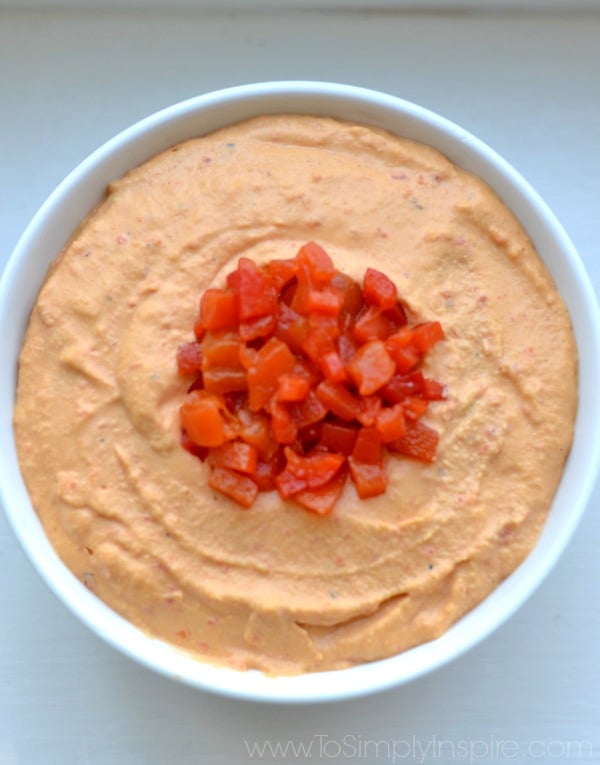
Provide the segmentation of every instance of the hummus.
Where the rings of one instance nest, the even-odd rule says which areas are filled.
[[[34,506],[59,557],[92,592],[145,632],[175,644],[208,662],[284,675],[335,668],[386,657],[436,637],[489,594],[528,555],[542,529],[570,447],[577,404],[577,354],[568,314],[549,276],[519,223],[489,188],[430,148],[368,127],[308,116],[272,116],[257,118],[175,146],[110,185],[106,198],[80,227],[48,275],[31,316],[20,359],[15,428],[22,471]],[[340,269],[359,281],[370,264],[394,280],[415,321],[440,320],[448,338],[429,353],[424,373],[447,384],[448,399],[431,406],[424,420],[441,434],[434,465],[389,456],[389,488],[381,497],[360,501],[350,480],[331,515],[321,518],[281,499],[276,492],[262,493],[248,511],[208,488],[209,468],[180,447],[179,409],[188,382],[176,374],[177,345],[190,340],[201,291],[221,284],[242,254],[260,262],[292,256],[309,239],[322,244]]]

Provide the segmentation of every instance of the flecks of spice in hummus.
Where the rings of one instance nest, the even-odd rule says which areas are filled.
[[[342,494],[348,471],[360,499],[366,499],[383,494],[388,484],[385,454],[403,455],[426,462],[434,462],[439,433],[421,422],[430,402],[447,398],[443,384],[424,377],[420,369],[428,351],[445,336],[439,322],[422,322],[412,328],[394,282],[378,270],[367,267],[361,285],[335,267],[327,252],[315,242],[304,243],[294,258],[270,260],[261,267],[242,257],[221,288],[210,288],[201,295],[198,317],[194,325],[195,340],[180,345],[177,351],[178,374],[193,379],[181,409],[182,445],[211,468],[209,485],[248,509],[261,491],[278,491],[282,499],[291,499],[319,516],[329,514]]]
[[[211,662],[281,674],[329,669],[389,656],[437,636],[491,592],[527,555],[540,533],[569,450],[577,401],[577,353],[567,312],[549,276],[517,220],[482,182],[456,167],[434,150],[376,129],[322,118],[283,115],[255,119],[182,144],[160,155],[110,185],[106,199],[78,229],[49,274],[32,314],[20,358],[15,427],[21,467],[33,502],[50,539],[65,564],[103,600],[142,629]],[[303,243],[318,239],[341,270],[358,282],[369,265],[395,282],[415,322],[438,319],[449,339],[431,348],[422,374],[444,381],[452,395],[429,408],[422,421],[441,434],[435,464],[390,459],[386,494],[362,501],[347,481],[333,513],[320,518],[281,499],[277,492],[261,492],[249,513],[209,487],[210,470],[180,447],[179,406],[188,386],[173,364],[173,349],[189,339],[199,293],[221,284],[242,256],[262,265],[275,258],[293,258]]]

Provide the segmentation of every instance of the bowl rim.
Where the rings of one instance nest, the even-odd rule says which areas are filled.
[[[9,446],[0,466],[0,504],[27,557],[57,597],[93,632],[122,653],[158,673],[204,691],[247,700],[282,703],[316,703],[364,696],[406,683],[448,664],[489,636],[521,606],[547,576],[574,533],[596,483],[600,461],[600,439],[592,426],[600,419],[600,404],[593,393],[600,384],[600,315],[595,294],[579,255],[556,217],[529,183],[507,162],[481,140],[449,120],[410,101],[372,89],[338,83],[296,80],[250,83],[203,93],[160,110],[113,136],[75,167],[47,198],[24,231],[0,278],[0,325],[7,340],[0,352],[0,365],[13,373],[0,378],[0,440]],[[31,286],[21,291],[34,265],[38,278],[62,248],[75,226],[63,221],[54,232],[53,215],[70,201],[72,209],[67,219],[78,223],[100,198],[107,184],[130,168],[179,141],[260,113],[311,113],[375,125],[435,146],[460,166],[482,177],[514,210],[539,250],[556,252],[551,265],[545,261],[571,313],[580,357],[579,405],[573,446],[551,509],[569,502],[570,513],[550,514],[539,541],[524,562],[484,600],[437,639],[382,660],[341,669],[289,677],[269,677],[253,670],[244,672],[200,662],[168,644],[143,633],[95,597],[62,563],[49,543],[32,506],[19,471],[12,425],[18,354],[29,313],[42,281],[33,277]]]

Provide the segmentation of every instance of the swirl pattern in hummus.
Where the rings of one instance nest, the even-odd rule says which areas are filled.
[[[321,118],[287,115],[258,118],[176,146],[112,184],[104,201],[77,231],[49,275],[33,311],[20,359],[15,425],[22,470],[35,507],[56,550],[68,567],[99,597],[139,627],[210,662],[283,674],[338,668],[392,655],[439,635],[486,596],[527,556],[541,531],[569,451],[577,402],[577,356],[569,318],[553,283],[516,219],[482,182],[459,169],[434,150],[372,128]],[[177,376],[175,356],[177,345],[190,339],[200,292],[218,284],[243,254],[260,262],[293,255],[308,239],[322,243],[339,268],[359,280],[370,264],[394,279],[415,320],[440,319],[448,337],[429,354],[426,373],[448,385],[448,400],[431,406],[425,420],[442,434],[435,464],[389,457],[390,485],[385,495],[361,502],[349,481],[332,515],[322,519],[267,492],[246,512],[208,487],[208,469],[180,447],[178,409],[188,383]]]

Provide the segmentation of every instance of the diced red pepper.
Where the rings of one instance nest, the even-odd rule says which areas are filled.
[[[415,371],[407,374],[395,374],[385,386],[380,391],[382,396],[385,401],[391,404],[399,403],[410,397],[419,396],[423,394],[424,379],[421,371]]]
[[[256,448],[248,444],[241,441],[230,441],[218,447],[211,449],[207,461],[212,466],[217,466],[222,467],[252,476],[256,475],[258,463],[258,452]]]
[[[203,369],[205,370],[217,367],[241,368],[240,353],[244,345],[237,332],[230,330],[224,331],[207,331],[202,344],[203,360]]]
[[[243,341],[248,342],[256,339],[270,336],[275,330],[277,326],[277,316],[274,314],[269,314],[240,322],[239,327],[239,331],[240,337]]]
[[[328,284],[336,272],[332,261],[329,255],[321,246],[314,242],[309,242],[301,247],[296,257],[299,268],[303,267],[307,268],[312,282],[316,285],[321,285]]]
[[[273,402],[270,407],[271,413],[271,428],[276,442],[280,444],[290,444],[294,443],[297,437],[298,428],[290,412],[283,403]]]
[[[307,488],[317,488],[329,482],[345,462],[344,455],[325,451],[321,452],[315,452],[306,456],[297,454],[293,449],[288,447],[284,450],[287,461],[286,469],[299,479],[305,480]]]
[[[394,332],[395,326],[390,319],[387,318],[378,306],[368,306],[357,318],[353,328],[353,338],[361,344],[373,339],[384,340]]]
[[[331,289],[325,288],[320,289],[311,289],[308,291],[305,303],[305,311],[308,313],[315,313],[337,317],[341,311],[343,300],[343,296]]]
[[[256,411],[262,408],[267,408],[277,388],[277,380],[280,375],[292,372],[295,364],[295,360],[293,355],[286,344],[276,338],[270,338],[264,346],[258,351],[255,363],[247,370],[249,409]]]
[[[214,489],[227,496],[245,508],[249,508],[253,503],[258,493],[258,485],[248,476],[242,475],[226,468],[220,467],[213,467],[209,480],[209,485]]]
[[[417,367],[421,359],[420,354],[412,343],[404,348],[391,349],[390,354],[394,361],[396,366],[396,370],[401,374],[405,374]]]
[[[206,331],[201,322],[200,317],[194,323],[194,327],[193,327],[195,339],[200,343],[203,339]]]
[[[336,340],[339,355],[346,368],[353,358],[358,348],[358,347],[354,340],[348,334],[341,334]]]
[[[407,325],[408,319],[403,305],[398,301],[394,306],[383,311],[384,316],[391,321],[396,328],[400,328]]]
[[[380,389],[390,381],[395,372],[395,365],[387,352],[385,344],[380,340],[371,340],[360,347],[348,365],[348,372],[358,387],[360,395],[369,395]]]
[[[342,293],[343,299],[341,313],[341,319],[344,324],[352,324],[362,308],[364,304],[364,298],[361,286],[347,275],[340,272],[336,272],[331,281],[331,286],[338,291]]]
[[[446,387],[434,379],[424,378],[422,388],[422,394],[425,399],[429,401],[438,400],[444,400],[446,397]]]
[[[381,435],[376,427],[364,427],[359,430],[355,444],[351,455],[355,461],[367,464],[382,464],[383,458],[383,452]]]
[[[320,400],[316,392],[312,389],[304,401],[290,406],[293,418],[297,426],[298,430],[304,429],[324,419],[328,413],[328,409]]]
[[[277,443],[273,436],[270,425],[270,419],[266,413],[262,412],[253,412],[247,409],[241,408],[238,413],[237,416],[240,423],[239,436],[243,441],[256,448],[261,458],[265,460],[270,460],[277,450]]]
[[[383,461],[383,452],[381,435],[375,427],[363,427],[359,432],[352,454],[348,458],[348,462],[352,479],[360,498],[364,499],[376,496],[384,492],[387,486],[388,479]]]
[[[361,411],[358,417],[359,422],[366,427],[374,426],[382,407],[382,402],[380,396],[376,394],[372,395],[361,397]]]
[[[305,400],[310,390],[310,380],[305,376],[293,373],[281,374],[277,381],[277,388],[274,395],[275,401],[288,402],[296,402]]]
[[[183,377],[192,375],[197,373],[201,370],[203,357],[202,346],[199,342],[188,342],[180,345],[177,350],[177,362],[178,374]]]
[[[272,280],[276,289],[280,292],[295,278],[297,268],[295,259],[276,259],[268,262],[265,267],[266,271]]]
[[[407,430],[405,435],[401,438],[388,444],[388,448],[393,451],[423,461],[431,463],[435,460],[439,438],[439,434],[433,429],[421,422],[421,420],[407,425]]]
[[[350,421],[357,418],[361,411],[361,407],[360,400],[353,395],[349,390],[339,383],[333,383],[324,379],[316,388],[316,394],[320,402],[325,406],[327,410],[343,420]]]
[[[321,516],[327,515],[331,512],[342,493],[346,480],[346,475],[347,471],[343,466],[331,480],[318,488],[306,489],[301,490],[293,495],[293,500],[306,509]]]
[[[278,298],[278,293],[271,279],[259,269],[252,260],[243,257],[238,260],[238,268],[227,277],[228,285],[232,288],[235,299],[235,304],[239,320],[243,321],[269,315],[277,314]]]
[[[222,445],[226,440],[225,424],[222,414],[222,405],[217,397],[204,391],[194,391],[189,394],[180,409],[181,423],[189,438],[196,444],[200,446],[212,447]]]
[[[380,465],[370,464],[357,462],[353,457],[349,457],[348,462],[352,479],[358,494],[361,499],[365,499],[377,496],[384,493],[387,487],[388,481],[387,475],[384,467]]]
[[[394,406],[383,408],[378,415],[376,422],[376,426],[381,436],[384,443],[388,443],[404,436],[406,432],[406,421],[403,408],[401,404],[395,404]]]
[[[364,297],[367,303],[374,304],[385,310],[394,308],[397,302],[397,289],[395,284],[383,273],[373,268],[367,268],[363,281],[363,289]]]
[[[305,480],[294,475],[290,470],[286,468],[278,473],[275,479],[276,486],[282,498],[286,499],[307,488],[307,485]]]
[[[323,356],[320,360],[320,367],[326,379],[332,382],[340,383],[346,381],[348,377],[345,366],[340,356],[337,351],[331,350],[323,355]]]
[[[206,390],[220,395],[247,390],[248,387],[247,374],[242,368],[214,367],[203,372],[204,387]]]
[[[223,329],[233,327],[237,324],[238,316],[234,295],[230,289],[225,289],[209,288],[203,294],[200,301],[200,324],[206,330]]]
[[[309,329],[308,321],[306,317],[302,316],[284,303],[280,303],[277,316],[277,323],[274,332],[275,336],[287,344],[294,353],[300,353],[302,350],[302,345],[307,336]]]
[[[356,441],[358,430],[357,428],[344,423],[332,422],[324,422],[321,429],[321,442],[329,451],[338,453],[348,457],[351,454]]]
[[[264,492],[276,489],[276,485],[275,480],[281,469],[278,465],[276,461],[272,461],[266,462],[259,459],[257,466],[257,471],[253,478],[257,485],[259,490]]]
[[[445,334],[439,321],[432,321],[419,324],[413,328],[413,342],[416,347],[421,353],[425,353],[431,349],[437,342],[445,338]]]
[[[405,399],[402,403],[403,410],[405,414],[406,419],[412,421],[416,421],[424,414],[428,407],[428,401],[419,397],[410,397]]]
[[[405,348],[410,345],[411,345],[413,337],[413,332],[411,328],[407,326],[402,326],[386,339],[386,347],[391,355],[397,350]]]

